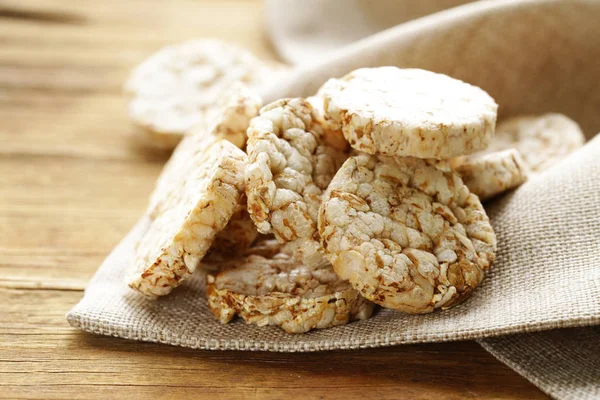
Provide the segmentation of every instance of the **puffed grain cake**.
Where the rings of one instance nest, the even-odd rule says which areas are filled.
[[[422,158],[444,159],[469,154],[484,149],[493,137],[498,106],[492,98],[482,89],[444,75],[418,69],[400,69],[395,67],[360,68],[339,79],[329,79],[317,93],[324,99],[324,108],[326,119],[339,126],[352,147],[361,152],[394,156],[411,156]]]
[[[340,142],[338,133],[328,130],[318,109],[305,99],[296,98],[279,100],[262,108],[259,115],[250,122],[247,145],[248,163],[246,170],[246,192],[249,212],[259,231],[264,234],[273,233],[280,242],[294,242],[303,253],[301,257],[304,262],[311,266],[322,265],[326,260],[321,252],[316,233],[317,228],[316,221],[322,193],[327,187],[339,167],[348,156],[346,142]]]
[[[219,98],[232,84],[240,82],[254,89],[269,85],[281,75],[285,68],[265,63],[258,59],[248,51],[232,44],[212,39],[198,39],[171,45],[163,48],[151,56],[134,69],[125,85],[125,91],[130,97],[129,114],[132,119],[148,136],[149,141],[156,146],[172,149],[190,129],[202,122],[206,117],[206,113],[211,111]]]
[[[155,297],[168,294],[193,272],[209,249],[216,235],[224,229],[239,203],[244,190],[243,171],[246,159],[246,154],[228,141],[209,137],[192,136],[189,138],[186,162],[194,167],[186,170],[185,175],[179,174],[172,175],[174,196],[170,197],[168,204],[151,224],[149,229],[138,244],[129,285],[148,297]]]
[[[277,325],[289,333],[303,333],[313,329],[321,329],[345,324],[351,321],[370,318],[375,305],[364,299],[349,283],[342,280],[336,275],[331,266],[315,269],[306,266],[287,254],[279,253],[271,256],[250,255],[223,265],[221,272],[207,274],[207,292],[209,308],[218,320],[224,324],[229,322],[237,315],[243,318],[247,324],[254,324],[260,326]]]
[[[156,183],[155,189],[151,195],[147,213],[154,219],[173,201],[177,201],[178,193],[177,186],[181,184],[179,177],[185,177],[190,175],[190,170],[195,169],[195,164],[188,162],[190,152],[195,151],[194,146],[189,144],[197,139],[190,139],[189,136],[202,136],[214,141],[220,138],[226,139],[241,148],[245,146],[246,138],[246,133],[250,120],[258,114],[262,101],[256,93],[240,83],[235,83],[220,97],[214,109],[208,113],[206,120],[195,126],[191,133],[178,145],[163,169]]]
[[[525,182],[528,178],[529,170],[518,150],[514,149],[506,150],[483,154],[475,154],[452,160],[453,167],[460,176],[471,192],[476,195],[483,201],[490,199],[509,190],[516,188]]]
[[[498,124],[496,131],[496,135],[485,152],[493,152],[510,148],[516,148],[521,154],[526,165],[534,172],[540,172],[554,165],[576,149],[582,147],[585,142],[585,136],[577,123],[564,115],[555,113],[551,113],[538,116],[521,116],[508,119]]]
[[[205,135],[210,134],[227,140],[234,144],[238,147],[244,149],[247,137],[246,132],[252,118],[258,115],[259,110],[262,106],[262,100],[255,90],[250,88],[245,84],[238,82],[232,84],[218,97],[214,106],[206,110],[204,119],[199,123],[190,129],[190,134]]]
[[[349,158],[340,169],[325,192],[319,212],[319,231],[323,247],[337,274],[351,283],[364,297],[382,306],[409,313],[426,313],[438,308],[447,308],[463,300],[483,279],[484,273],[495,260],[496,238],[487,216],[477,196],[471,194],[458,175],[448,168],[436,168],[437,162],[405,157],[391,158],[362,154]]]
[[[245,253],[258,237],[259,233],[248,213],[246,199],[244,194],[225,228],[217,234],[206,257],[208,259],[212,261],[221,261],[239,256]]]

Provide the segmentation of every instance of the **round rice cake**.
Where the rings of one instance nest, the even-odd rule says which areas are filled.
[[[210,143],[196,136],[188,143],[192,147],[187,162],[193,166],[186,175],[173,174],[173,189],[178,195],[171,197],[168,206],[154,219],[149,228],[138,244],[132,272],[128,284],[146,296],[155,297],[168,294],[193,272],[209,249],[216,235],[224,229],[240,201],[244,189],[243,173],[246,157],[244,152],[226,140],[215,140]]]
[[[460,176],[471,192],[475,194],[483,201],[494,197],[509,190],[516,188],[525,182],[528,177],[528,168],[525,163],[518,150],[514,149],[510,149],[491,153],[483,154],[476,154],[452,160],[453,167]]]
[[[269,257],[252,255],[232,261],[223,267],[218,274],[208,273],[207,278],[207,292],[209,308],[218,320],[225,325],[237,315],[243,318],[247,324],[254,324],[259,326],[274,325],[279,326],[289,333],[303,333],[313,329],[322,329],[344,324],[353,320],[368,319],[374,310],[374,304],[366,300],[347,282],[340,280],[331,267],[319,269],[309,268],[287,254],[280,253]]]
[[[270,84],[282,74],[283,68],[263,62],[246,50],[228,43],[211,39],[200,39],[167,46],[151,56],[134,69],[125,85],[125,91],[131,98],[129,105],[129,113],[132,120],[148,134],[151,141],[158,146],[173,148],[190,129],[203,121],[206,117],[206,113],[212,110],[220,97],[232,84],[240,82],[255,90]]]
[[[436,168],[436,162],[412,158],[392,158],[362,154],[349,158],[336,174],[323,198],[319,213],[319,230],[324,250],[340,278],[347,280],[366,298],[385,307],[409,313],[427,313],[439,308],[447,308],[463,300],[483,279],[484,273],[495,260],[496,238],[487,216],[477,196],[471,194],[458,175],[447,168]]]
[[[400,69],[395,67],[360,68],[339,79],[329,79],[318,92],[324,100],[325,117],[339,126],[352,147],[361,152],[394,156],[411,156],[422,158],[444,159],[469,154],[484,149],[493,137],[498,107],[494,100],[482,89],[444,75],[418,69]]]
[[[300,257],[311,266],[321,265],[327,262],[322,254],[316,236],[316,221],[322,193],[327,187],[339,167],[347,157],[347,142],[340,143],[335,133],[328,130],[320,113],[309,101],[301,98],[279,100],[262,108],[259,115],[252,120],[248,129],[246,180],[246,192],[249,212],[259,231],[264,234],[273,233],[280,242],[296,242],[298,248],[311,249],[310,254]]]
[[[498,124],[495,137],[485,151],[489,153],[510,148],[516,148],[521,154],[526,165],[534,172],[540,172],[557,163],[578,148],[582,147],[585,142],[585,136],[577,123],[564,115],[552,113],[539,116],[521,116],[508,119]]]

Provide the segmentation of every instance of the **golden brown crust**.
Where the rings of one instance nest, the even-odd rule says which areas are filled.
[[[130,286],[145,295],[151,297],[166,295],[183,280],[193,272],[209,249],[217,233],[224,228],[239,203],[243,190],[243,182],[242,173],[246,157],[245,153],[225,140],[208,140],[196,137],[188,143],[190,147],[186,161],[194,166],[184,175],[176,174],[172,176],[175,195],[165,198],[164,207],[154,220],[137,247],[137,252],[129,282]]]
[[[209,306],[212,312],[221,323],[229,323],[237,314],[248,323],[260,326],[271,325],[280,325],[287,333],[302,333],[314,329],[321,329],[344,324],[357,319],[365,319],[371,316],[374,305],[363,298],[346,282],[339,279],[331,267],[315,269],[306,266],[289,255],[279,253],[268,257],[251,255],[222,264],[221,272],[207,275],[207,291]]]
[[[248,164],[246,168],[246,192],[248,200],[248,212],[262,234],[273,233],[281,242],[302,241],[311,241],[314,246],[308,246],[313,249],[320,247],[315,239],[317,215],[322,193],[347,155],[336,139],[328,140],[330,133],[324,124],[321,114],[309,101],[300,98],[280,100],[266,106],[261,110],[260,115],[252,120],[248,132]],[[325,258],[316,251],[303,259],[312,264],[311,260],[318,263]]]
[[[489,95],[479,88],[441,74],[417,69],[400,69],[395,67],[360,68],[339,79],[330,79],[318,92],[324,100],[325,116],[331,123],[340,127],[353,148],[371,154],[383,154],[391,156],[412,156],[420,158],[444,159],[472,153],[484,149],[493,135],[496,119],[497,105]]]
[[[363,154],[349,158],[339,170],[324,196],[319,213],[319,231],[324,249],[335,270],[341,278],[349,280],[362,295],[380,305],[410,313],[430,312],[437,308],[446,308],[464,299],[481,281],[484,271],[489,268],[495,259],[496,239],[488,218],[477,196],[471,194],[458,175],[448,169],[435,168],[436,163],[414,158],[398,158],[394,159]]]

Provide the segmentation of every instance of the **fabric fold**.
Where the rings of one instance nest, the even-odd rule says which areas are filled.
[[[309,64],[324,58],[333,52],[351,43],[402,23],[446,9],[474,1],[474,0],[363,0],[304,0],[300,2],[293,0],[265,0],[265,18],[268,37],[280,56],[287,62],[293,64]]]
[[[292,77],[266,95],[273,97],[311,94],[329,76],[340,76],[355,68],[365,66],[396,65],[402,67],[418,67],[445,73],[478,85],[489,91],[500,104],[500,117],[558,111],[576,119],[591,138],[600,128],[598,84],[600,74],[600,25],[594,22],[599,16],[600,3],[591,1],[490,1],[467,5],[402,24],[427,7],[444,9],[454,5],[441,0],[418,2],[400,1],[392,3],[385,2],[331,0],[306,9],[300,5],[268,0],[267,27],[275,47],[285,59],[301,65]],[[597,327],[519,334],[477,340],[485,349],[553,397],[563,399],[590,399],[600,397],[600,353]],[[587,283],[573,279],[573,259],[562,259],[561,250],[587,243],[600,248],[600,232],[595,228],[579,231],[580,222],[568,214],[585,213],[585,205],[581,204],[554,221],[525,218],[511,223],[532,224],[539,229],[539,236],[531,231],[525,239],[530,240],[532,252],[539,250],[538,244],[556,235],[556,247],[549,259],[560,259],[563,265],[556,271],[564,275],[563,285],[545,284],[542,277],[546,272],[543,267],[534,268],[524,256],[525,267],[530,267],[530,298],[537,298],[537,292],[557,290],[556,302],[579,286],[598,287],[597,275],[591,274]],[[575,154],[566,162],[548,172],[544,179],[570,181],[577,158]],[[568,198],[558,205],[540,196],[538,202],[549,205],[548,216],[570,207]],[[599,188],[594,188],[588,198],[577,190],[570,194],[574,197],[584,196],[582,203],[597,204]],[[586,160],[600,156],[596,138],[585,151]],[[512,244],[501,241],[501,257],[514,257]],[[497,224],[510,223],[500,215],[508,216],[493,205],[491,211]],[[586,260],[592,270],[598,270],[600,262],[595,255]],[[595,186],[593,173],[581,182],[586,186]],[[596,206],[587,219],[600,220]],[[293,24],[280,24],[287,14],[294,20]],[[572,231],[565,243],[558,238],[566,231]],[[577,257],[585,258],[592,255],[584,249]],[[526,324],[527,330],[536,331],[536,324]],[[561,312],[555,304],[546,304],[557,313]],[[569,190],[559,184],[551,190]],[[600,301],[600,293],[593,293],[594,301]],[[354,24],[344,24],[343,20],[349,18]],[[333,28],[335,40],[329,40]],[[585,173],[585,163],[580,172]],[[585,273],[580,279],[588,279]],[[325,12],[335,9],[340,12]],[[369,8],[377,11],[365,12]]]
[[[442,73],[481,87],[494,97],[500,106],[499,118],[531,113],[561,112],[576,120],[590,136],[600,131],[600,78],[600,26],[597,22],[600,15],[600,2],[589,0],[495,0],[474,2],[411,21],[373,35],[340,49],[321,60],[307,65],[300,65],[289,75],[265,92],[265,104],[277,98],[312,95],[328,78],[341,76],[357,68],[389,65],[420,68]]]
[[[483,348],[552,397],[560,399],[585,400],[592,400],[600,398],[600,342],[600,326],[593,327],[564,329],[516,335],[509,335],[496,338],[492,338],[479,341]]]
[[[303,335],[290,335],[276,327],[256,328],[239,321],[221,326],[209,311],[204,291],[204,275],[199,271],[170,295],[155,301],[146,298],[130,289],[123,280],[135,254],[135,244],[149,226],[145,217],[117,247],[105,261],[90,283],[81,302],[67,315],[70,325],[90,332],[139,340],[152,341],[195,348],[286,351],[311,351],[359,348],[411,343],[475,339],[506,334],[600,324],[600,248],[597,244],[597,234],[600,230],[600,218],[590,217],[600,215],[600,157],[600,136],[562,162],[508,195],[489,205],[487,209],[498,238],[497,260],[479,288],[463,303],[446,311],[422,315],[409,315],[382,308],[370,319],[330,329],[314,331]]]

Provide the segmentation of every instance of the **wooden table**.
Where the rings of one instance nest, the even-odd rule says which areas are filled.
[[[142,147],[127,118],[120,87],[131,67],[164,44],[195,37],[211,36],[237,42],[265,58],[274,58],[261,30],[261,3],[248,0],[129,0],[54,0],[0,0],[0,299],[0,398],[145,398],[149,397],[248,398],[403,398],[418,399],[445,398],[546,398],[540,391],[472,342],[392,347],[374,350],[294,354],[199,351],[82,334],[66,325],[65,314],[81,297],[84,287],[102,260],[141,215],[157,174],[168,155]]]

